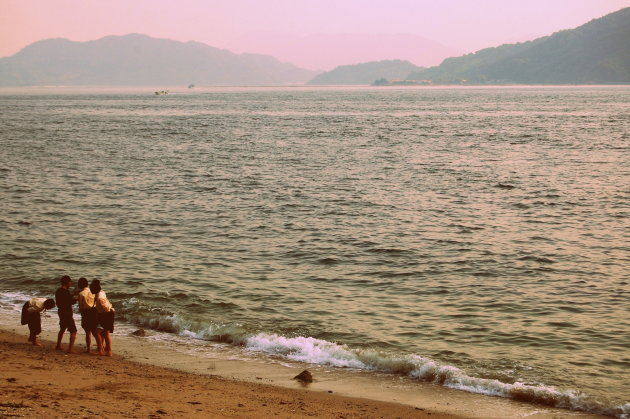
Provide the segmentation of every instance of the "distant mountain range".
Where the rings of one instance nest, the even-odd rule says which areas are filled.
[[[422,70],[423,69],[407,61],[399,60],[383,60],[383,61],[363,63],[354,65],[340,66],[329,72],[323,73],[310,80],[307,84],[312,85],[364,85],[373,83],[376,79],[383,78],[390,80],[406,78],[411,72]]]
[[[630,8],[625,8],[571,30],[566,30],[531,41],[485,49],[459,57],[446,59],[438,66],[423,69],[405,60],[389,60],[341,66],[325,73],[302,69],[268,55],[252,54],[237,54],[200,43],[157,39],[143,35],[109,36],[95,41],[75,42],[63,39],[43,40],[30,45],[11,57],[0,58],[0,86],[67,85],[139,86],[212,85],[284,85],[288,84],[337,85],[373,84],[377,79],[381,85],[389,84],[386,79],[419,80],[423,83],[442,84],[595,84],[630,83]],[[362,44],[357,52],[352,46],[356,39],[350,36],[345,45],[331,49],[330,57],[336,57],[337,52],[346,50],[347,57],[354,57],[368,47]],[[393,53],[401,50],[393,37],[389,47]],[[309,44],[294,46],[308,55]],[[416,50],[426,54],[427,45],[419,43]],[[380,50],[384,46],[377,42],[373,47]],[[406,44],[404,49],[415,48]],[[433,48],[442,48],[436,43]]]
[[[318,72],[301,69],[291,64],[283,63],[272,57],[258,54],[237,54],[195,42],[186,43],[164,39],[156,39],[144,35],[133,34],[124,36],[109,36],[95,41],[83,42],[74,42],[64,39],[50,39],[33,43],[11,57],[0,58],[0,86],[51,85],[102,85],[139,86],[166,86],[195,84],[202,85],[268,85],[301,84],[315,76]]]
[[[527,42],[484,49],[461,57],[446,59],[441,65],[412,73],[407,79],[421,80],[425,79],[437,84],[461,83],[480,84],[498,83],[547,84],[586,84],[609,83],[630,83],[630,7],[591,21],[573,30],[566,30]]]
[[[411,80],[427,81],[433,84],[593,84],[630,83],[630,8],[625,8],[601,18],[593,20],[575,29],[562,31],[549,36],[518,44],[508,44],[455,58],[447,58],[439,66],[415,70],[403,77],[387,75],[388,67],[373,63],[339,67],[329,72],[317,76],[308,84],[318,84],[322,79],[328,84],[370,84],[379,79],[389,79],[404,78]],[[374,78],[366,83],[366,68],[373,70],[369,73]]]

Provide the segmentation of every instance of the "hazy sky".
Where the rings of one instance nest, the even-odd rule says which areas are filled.
[[[463,52],[469,52],[507,42],[523,41],[564,29],[573,28],[593,19],[630,5],[630,0],[169,0],[0,0],[0,57],[14,54],[28,44],[46,38],[61,37],[76,41],[94,40],[107,35],[137,33],[183,41],[195,40],[217,47],[223,47],[253,32],[270,32],[297,35],[328,34],[413,34],[434,40]]]

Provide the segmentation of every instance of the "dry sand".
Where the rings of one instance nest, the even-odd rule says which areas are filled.
[[[194,374],[127,361],[117,356],[110,358],[84,354],[71,355],[53,350],[53,342],[45,342],[42,348],[25,343],[26,337],[0,330],[0,417],[57,417],[70,418],[121,417],[148,418],[166,417],[189,418],[263,418],[270,417],[293,418],[313,417],[334,418],[453,418],[460,417],[431,411],[406,405],[340,396],[333,394],[284,388],[262,384],[234,381],[215,376]]]
[[[119,329],[114,337],[115,356],[111,358],[80,353],[72,355],[54,350],[54,316],[45,319],[44,347],[34,347],[26,342],[27,327],[16,328],[0,321],[0,418],[18,417],[85,418],[159,418],[163,417],[190,418],[302,418],[306,417],[337,418],[472,418],[582,419],[602,417],[582,413],[533,405],[502,398],[483,396],[424,383],[406,383],[394,375],[376,377],[372,374],[353,374],[311,366],[316,382],[304,386],[292,379],[300,370],[293,366],[212,357],[206,358],[181,353],[149,339],[122,335]],[[81,330],[77,338],[77,351],[85,350]]]

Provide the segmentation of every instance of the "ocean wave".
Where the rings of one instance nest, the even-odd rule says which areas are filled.
[[[574,390],[559,390],[551,386],[521,382],[507,383],[499,380],[472,376],[456,366],[441,363],[430,358],[415,354],[400,354],[370,349],[354,348],[344,344],[307,336],[290,336],[251,329],[239,323],[217,323],[192,320],[176,313],[145,305],[137,297],[121,301],[120,314],[121,319],[134,325],[177,335],[181,337],[228,344],[240,347],[247,351],[297,362],[358,370],[397,374],[410,378],[468,392],[501,397],[532,403],[611,416],[623,419],[630,419],[630,403],[613,407]],[[0,308],[16,311],[22,302],[29,298],[24,293],[2,292],[0,296]]]
[[[32,297],[23,292],[16,292],[4,291],[0,293],[0,308],[9,311],[13,311],[20,312],[22,305]]]
[[[253,336],[247,337],[244,342],[244,346],[249,350],[269,354],[282,356],[290,360],[301,362],[347,368],[368,369],[367,365],[360,361],[352,351],[343,345],[339,345],[335,343],[310,337],[287,337],[274,334],[260,333]]]
[[[268,356],[279,357],[291,361],[341,368],[397,374],[414,379],[468,392],[501,397],[532,403],[611,416],[623,419],[630,419],[630,402],[620,406],[611,406],[593,399],[587,395],[574,390],[559,390],[551,386],[521,382],[507,383],[499,380],[471,376],[456,366],[441,363],[435,360],[416,354],[403,355],[370,349],[352,348],[347,345],[307,336],[285,336],[281,334],[252,330],[238,323],[218,323],[190,321],[174,313],[145,312],[142,314],[126,315],[127,319],[137,325],[176,334],[182,337],[224,343],[242,347],[244,350]],[[137,310],[137,300],[126,303],[135,305]]]
[[[282,356],[290,360],[314,364],[399,374],[451,388],[479,394],[509,398],[516,400],[562,408],[614,416],[623,419],[627,419],[630,412],[630,403],[620,406],[606,406],[596,401],[590,400],[587,396],[571,390],[560,391],[551,386],[539,385],[532,385],[520,382],[510,384],[494,379],[489,379],[470,376],[460,369],[451,365],[443,365],[431,359],[414,354],[398,356],[373,350],[352,349],[345,345],[309,337],[287,337],[275,334],[260,333],[245,339],[245,347],[249,350]]]
[[[571,390],[562,391],[550,386],[540,385],[532,385],[520,382],[510,384],[494,379],[488,379],[470,376],[460,369],[451,365],[443,365],[429,358],[413,354],[399,356],[371,350],[352,349],[344,345],[309,337],[300,336],[291,338],[275,334],[260,333],[245,340],[246,349],[263,353],[282,356],[290,360],[314,364],[399,374],[451,388],[479,394],[502,397],[561,408],[577,410],[626,418],[630,404],[614,407],[608,407],[591,400],[587,396]]]

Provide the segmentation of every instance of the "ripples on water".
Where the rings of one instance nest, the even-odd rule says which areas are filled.
[[[219,89],[155,97],[146,92],[0,93],[0,175],[1,207],[0,272],[4,291],[53,292],[50,279],[63,273],[102,279],[128,321],[200,337],[242,344],[250,337],[259,337],[246,345],[269,352],[294,355],[313,342],[285,341],[302,337],[346,345],[322,362],[360,365],[412,374],[418,367],[392,361],[420,356],[426,361],[457,367],[491,387],[490,381],[577,390],[607,407],[627,403],[630,335],[628,288],[628,211],[630,175],[630,87],[573,88],[395,89]]]

